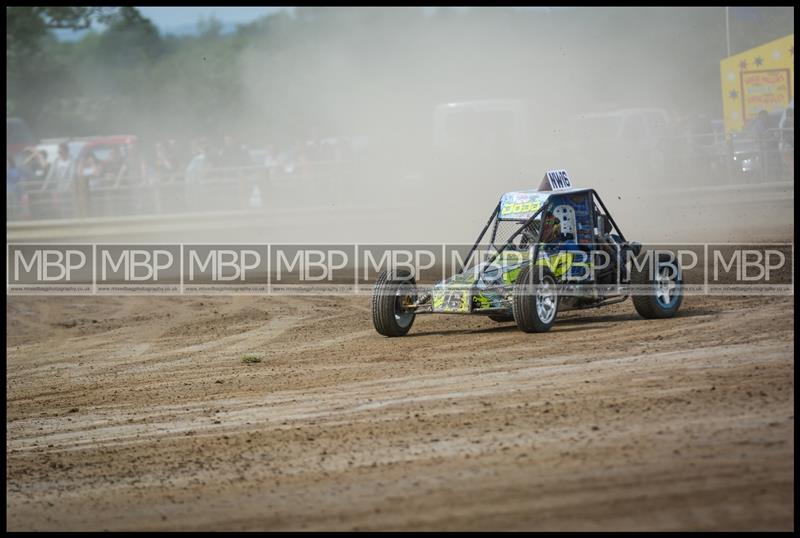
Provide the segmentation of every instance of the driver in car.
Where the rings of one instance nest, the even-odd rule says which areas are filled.
[[[555,216],[552,212],[548,212],[544,218],[541,238],[541,242],[548,243],[559,240],[561,236],[561,223],[559,218]]]
[[[556,241],[561,237],[561,224],[559,219],[552,212],[548,212],[544,218],[544,225],[541,237],[540,242],[545,243]],[[518,249],[525,250],[531,247],[536,241],[540,224],[539,220],[534,220],[522,231]]]

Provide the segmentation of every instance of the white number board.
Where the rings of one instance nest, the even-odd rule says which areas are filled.
[[[546,181],[551,190],[559,190],[572,188],[571,182],[569,177],[567,171],[562,169],[563,170],[551,170],[547,171],[543,180],[543,185]]]

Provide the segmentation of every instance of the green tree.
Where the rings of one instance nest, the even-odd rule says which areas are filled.
[[[7,8],[7,113],[19,115],[27,119],[35,129],[45,127],[47,111],[59,110],[58,102],[75,91],[75,84],[71,75],[73,66],[69,64],[65,49],[53,35],[52,30],[61,29],[82,30],[89,29],[96,23],[109,25],[113,28],[141,22],[143,18],[135,8],[87,7],[63,7],[16,6]]]

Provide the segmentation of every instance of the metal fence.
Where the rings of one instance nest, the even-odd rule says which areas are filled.
[[[108,180],[89,180],[77,178],[62,184],[46,180],[27,180],[7,189],[7,221],[145,215],[162,215],[214,211],[267,211],[286,201],[313,200],[340,205],[353,195],[353,178],[358,169],[356,161],[324,161],[309,163],[288,169],[283,166],[257,166],[206,169],[197,173],[184,173],[165,176],[145,173]],[[660,138],[655,148],[647,157],[647,179],[655,185],[673,188],[745,186],[794,181],[794,146],[792,129],[770,129],[758,138],[739,135],[726,137],[718,133]]]
[[[738,134],[726,137],[720,133],[661,138],[658,147],[661,163],[654,172],[658,176],[671,178],[671,183],[687,186],[687,183],[700,183],[706,186],[728,186],[794,181],[794,152],[793,129],[772,129],[765,131],[760,138]]]
[[[192,212],[268,210],[281,200],[313,190],[315,197],[337,203],[342,202],[343,180],[352,170],[349,162],[337,161],[312,163],[289,170],[282,166],[217,167],[194,173],[185,173],[168,175],[144,174],[107,179],[74,178],[61,183],[51,180],[27,180],[19,182],[15,188],[7,191],[7,221],[143,215],[166,215]],[[282,193],[280,198],[275,196],[276,191]]]

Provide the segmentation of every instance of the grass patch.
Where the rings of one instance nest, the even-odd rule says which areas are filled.
[[[258,363],[263,362],[261,358],[255,355],[249,354],[251,355],[243,355],[241,359],[242,363]]]

